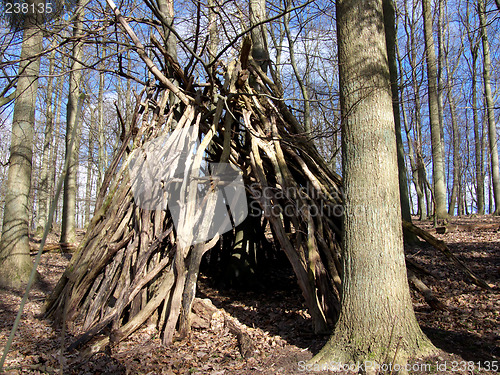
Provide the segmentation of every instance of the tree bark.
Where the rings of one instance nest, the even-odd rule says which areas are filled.
[[[488,122],[488,128],[489,148],[491,160],[491,176],[493,188],[493,195],[495,206],[493,213],[495,215],[500,215],[500,177],[497,132],[496,129],[494,109],[494,104],[491,87],[491,62],[488,38],[486,27],[485,5],[483,0],[478,0],[478,12],[480,23],[480,28],[483,50],[483,70],[484,92],[486,106],[486,110]]]
[[[62,220],[61,233],[61,243],[66,244],[71,244],[75,242],[76,238],[76,224],[75,222],[76,208],[78,156],[78,141],[72,139],[73,127],[77,126],[77,106],[81,91],[80,87],[82,79],[82,66],[81,61],[83,57],[83,45],[80,39],[82,35],[84,13],[82,9],[76,18],[73,33],[75,40],[72,53],[73,60],[71,68],[66,120],[66,156],[70,158],[67,172],[64,183]],[[81,6],[82,2],[81,0],[78,5]]]
[[[339,0],[337,4],[337,24],[340,97],[342,116],[342,150],[345,197],[343,223],[343,268],[342,297],[340,317],[330,341],[311,362],[315,367],[334,362],[346,363],[368,360],[383,364],[387,358],[396,358],[396,363],[405,363],[408,357],[429,353],[434,348],[418,326],[412,307],[405,266],[401,222],[401,211],[398,184],[396,142],[389,71],[384,31],[382,0]]]
[[[434,198],[435,202],[434,213],[437,219],[443,219],[449,216],[446,208],[446,191],[445,174],[444,151],[444,143],[442,135],[442,128],[440,125],[439,115],[438,78],[438,74],[436,66],[436,59],[434,43],[431,7],[430,0],[422,0],[422,4],[424,24],[425,44],[428,85],[429,116],[430,120],[433,169],[433,178]]]
[[[43,34],[34,17],[28,17],[26,20],[19,66],[19,78],[17,84],[12,126],[11,143],[8,176],[6,186],[6,196],[1,239],[0,244],[0,285],[8,287],[20,288],[27,283],[32,267],[29,244],[29,199],[31,183],[35,113],[40,63],[40,57],[32,58],[42,51]]]

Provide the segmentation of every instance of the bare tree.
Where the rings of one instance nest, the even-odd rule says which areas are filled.
[[[6,197],[0,246],[0,285],[15,287],[19,287],[27,283],[32,267],[29,245],[29,201],[31,181],[35,112],[40,64],[40,59],[39,55],[42,51],[43,34],[37,14],[33,14],[25,18],[22,50],[21,52],[12,127],[8,178],[6,186]],[[38,0],[28,2],[37,5]]]

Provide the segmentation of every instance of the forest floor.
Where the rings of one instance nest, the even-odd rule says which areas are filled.
[[[311,322],[291,270],[286,268],[260,280],[264,287],[257,291],[216,290],[206,277],[201,275],[198,297],[209,298],[218,309],[219,325],[215,317],[211,328],[203,330],[193,330],[190,340],[176,341],[171,347],[163,347],[154,330],[145,327],[106,353],[98,353],[84,361],[77,352],[61,354],[61,347],[66,348],[78,332],[76,327],[69,327],[64,336],[40,315],[44,299],[53,287],[64,270],[70,255],[55,252],[44,254],[39,269],[42,281],[31,291],[29,301],[23,312],[22,320],[6,362],[6,374],[32,373],[37,374],[48,373],[85,374],[299,374],[306,372],[303,363],[314,355],[327,341],[328,337],[314,335],[311,330]],[[435,233],[430,222],[416,223],[446,242],[454,254],[468,265],[493,288],[488,292],[469,282],[464,274],[455,264],[433,248],[424,244],[407,249],[407,255],[435,276],[419,276],[448,308],[442,311],[433,311],[418,294],[412,291],[415,312],[421,327],[442,352],[434,357],[417,362],[416,367],[426,370],[409,372],[417,374],[493,374],[484,367],[495,368],[495,363],[500,367],[500,230],[500,219],[485,216],[454,219],[453,223],[463,224],[462,229],[441,235]],[[11,291],[0,291],[0,348],[2,352],[16,315],[23,294]],[[224,316],[229,316],[253,341],[255,351],[250,359],[244,359],[240,353],[237,339],[224,325]],[[498,224],[497,228],[479,228],[484,224]]]

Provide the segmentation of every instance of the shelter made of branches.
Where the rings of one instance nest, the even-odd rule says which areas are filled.
[[[338,316],[341,273],[338,239],[342,212],[340,177],[329,168],[283,100],[279,81],[268,78],[250,56],[249,39],[244,42],[240,59],[223,66],[223,74],[211,78],[210,84],[194,88],[192,77],[186,77],[180,67],[173,65],[180,82],[177,87],[149,60],[135,34],[128,29],[139,53],[157,79],[156,84],[146,88],[138,96],[131,127],[122,135],[122,144],[105,176],[96,204],[95,213],[82,242],[46,304],[46,312],[57,319],[80,323],[85,333],[71,346],[76,347],[105,332],[94,345],[94,350],[121,341],[147,321],[156,325],[165,344],[172,342],[175,334],[186,337],[191,327],[191,312],[201,259],[208,250],[234,246],[238,228],[251,226],[256,233],[270,231],[275,242],[289,259],[311,315],[315,332],[326,332]],[[226,165],[241,178],[251,218],[238,224],[228,198],[221,180],[210,165]],[[222,195],[222,207],[228,207],[225,235],[211,224],[220,220],[217,209]],[[154,169],[149,176],[155,187],[138,195],[148,166]],[[187,149],[183,159],[168,160],[172,150]],[[176,193],[198,197],[174,205]],[[165,184],[169,184],[168,204],[160,202]],[[202,175],[190,176],[187,167],[205,171]],[[201,141],[195,144],[187,139],[192,133]],[[170,172],[168,181],[164,181],[165,168]],[[155,153],[143,153],[153,145]],[[264,241],[262,235],[252,241]],[[119,19],[127,31],[126,21]]]

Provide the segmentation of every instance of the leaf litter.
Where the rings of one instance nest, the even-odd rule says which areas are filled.
[[[198,285],[197,297],[210,300],[217,310],[212,316],[209,328],[194,328],[188,340],[176,341],[169,347],[162,346],[154,328],[146,325],[128,339],[114,347],[85,359],[77,351],[69,353],[65,350],[61,356],[61,344],[65,349],[80,332],[78,326],[69,324],[62,342],[61,329],[44,320],[41,313],[44,300],[63,272],[70,258],[69,254],[54,252],[43,254],[39,269],[40,281],[32,290],[5,366],[6,374],[207,374],[215,375],[236,374],[301,374],[299,362],[308,360],[323,347],[329,337],[314,335],[311,329],[311,318],[306,309],[292,271],[286,267],[263,281],[266,287],[257,291],[219,290],[213,287],[209,279],[202,275]],[[481,216],[454,218],[454,223],[465,224],[469,230],[458,230],[434,235],[447,243],[452,252],[462,260],[491,286],[492,290],[486,291],[471,283],[463,273],[448,259],[426,244],[406,248],[407,256],[435,275],[417,275],[448,308],[442,311],[432,310],[421,296],[412,290],[415,313],[423,330],[442,352],[433,358],[417,359],[417,363],[430,364],[431,374],[492,374],[492,371],[480,370],[478,366],[496,361],[500,365],[500,234],[498,229],[473,228],[479,223],[500,223],[500,217]],[[23,292],[0,290],[0,346],[2,350],[8,338]],[[227,326],[228,320],[251,338],[253,352],[243,358],[238,339]],[[431,222],[416,222],[424,229],[433,231]],[[470,367],[462,369],[460,364],[468,363]],[[441,363],[446,363],[446,369],[438,368]]]

